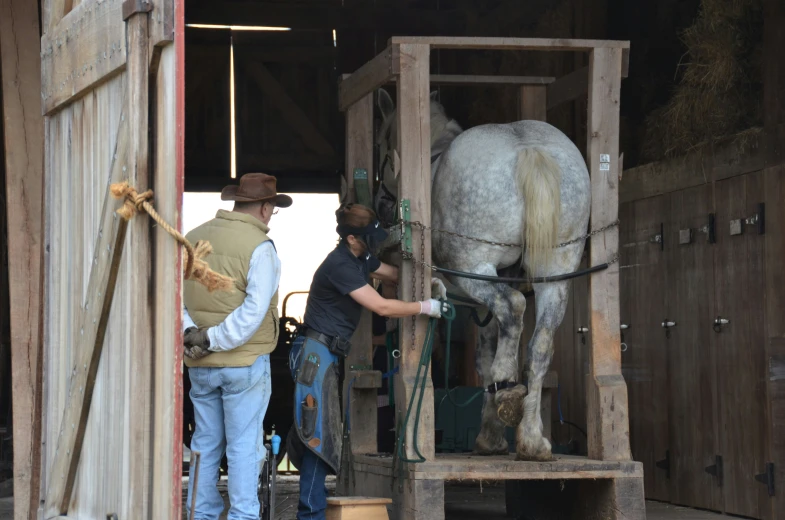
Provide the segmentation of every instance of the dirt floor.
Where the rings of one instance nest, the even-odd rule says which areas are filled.
[[[472,487],[448,485],[445,490],[445,516],[447,520],[507,520],[504,509],[504,492],[502,486],[488,485]],[[732,518],[722,515],[650,501],[647,504],[647,520],[718,520]],[[279,476],[277,488],[277,501],[276,520],[296,520],[298,485],[298,476]],[[0,499],[0,520],[13,520],[13,497]],[[328,481],[328,489],[334,490],[334,478]],[[219,486],[226,498],[226,481]],[[185,492],[183,499],[185,503]]]

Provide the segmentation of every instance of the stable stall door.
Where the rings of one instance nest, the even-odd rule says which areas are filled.
[[[667,468],[658,467],[657,462],[665,459],[668,448],[668,368],[666,342],[660,322],[666,314],[666,297],[665,284],[668,276],[667,263],[662,241],[663,223],[669,216],[670,198],[666,195],[623,204],[620,209],[620,275],[622,343],[622,370],[628,388],[630,417],[630,440],[633,459],[644,463],[645,494],[647,498],[666,501],[670,498]]]
[[[765,468],[766,382],[767,370],[766,366],[764,308],[765,302],[764,237],[758,224],[761,220],[759,205],[764,199],[762,174],[756,173],[721,181],[716,184],[717,230],[714,260],[716,313],[712,320],[702,325],[712,332],[717,364],[719,442],[723,468],[722,489],[726,513],[762,519],[765,506],[769,499],[766,486],[755,480],[755,475],[763,473]]]
[[[669,429],[670,433],[669,468],[671,480],[670,497],[674,503],[715,510],[722,510],[722,491],[715,476],[705,470],[714,465],[719,448],[717,431],[716,360],[711,323],[715,315],[713,297],[715,277],[713,259],[715,245],[709,243],[708,234],[704,232],[712,209],[710,184],[671,194],[671,221],[665,224],[664,249],[668,258],[667,293],[667,315],[652,318],[660,323],[660,337],[667,337],[669,386],[661,389],[662,396],[669,395]]]

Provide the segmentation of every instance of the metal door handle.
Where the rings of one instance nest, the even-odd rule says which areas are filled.
[[[676,322],[666,320],[662,322],[662,327],[667,329],[668,328],[676,326]]]

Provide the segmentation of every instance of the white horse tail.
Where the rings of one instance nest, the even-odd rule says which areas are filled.
[[[560,199],[561,169],[555,159],[542,148],[530,147],[519,151],[517,166],[517,182],[519,191],[524,201],[524,224],[522,232],[522,244],[528,256],[527,273],[532,277],[538,272],[538,266],[543,265],[549,258],[558,236],[561,207]]]

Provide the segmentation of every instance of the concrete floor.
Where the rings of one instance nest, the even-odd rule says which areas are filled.
[[[503,486],[484,484],[481,491],[479,486],[473,487],[448,485],[445,490],[445,516],[447,520],[475,520],[479,518],[483,520],[508,520],[505,515]],[[647,504],[647,520],[716,520],[728,519],[732,517],[650,501]],[[298,477],[280,476],[277,488],[277,501],[276,520],[296,520],[296,515],[298,488]],[[13,497],[0,499],[0,520],[13,520]],[[328,481],[328,489],[334,490],[334,478]],[[220,486],[224,495],[226,495],[225,481]]]

